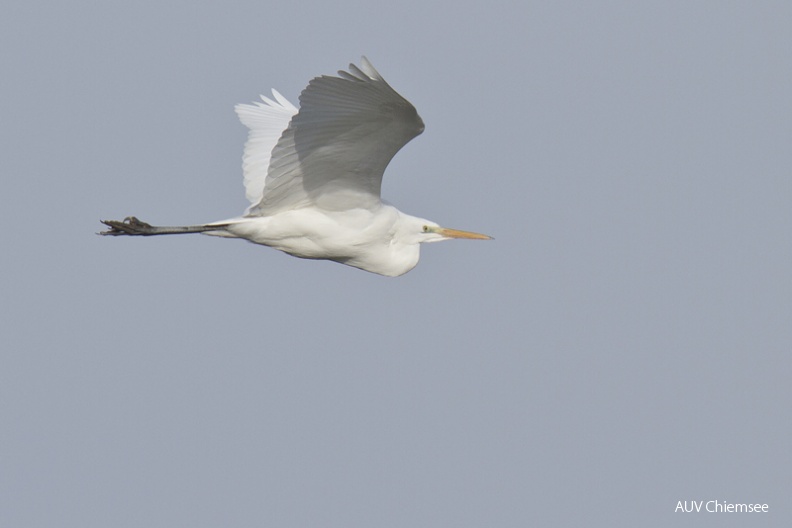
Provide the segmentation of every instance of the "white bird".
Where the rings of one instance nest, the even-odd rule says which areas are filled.
[[[236,105],[235,109],[242,123],[250,129],[243,157],[244,184],[250,205],[243,216],[201,225],[165,227],[150,225],[131,216],[121,221],[101,221],[111,228],[99,234],[143,236],[194,233],[242,239],[274,248],[300,258],[330,260],[382,275],[396,277],[413,269],[419,260],[420,244],[456,238],[473,239],[491,239],[487,235],[445,228],[431,221],[405,214],[380,199],[381,184],[386,165],[403,146],[424,130],[424,125],[414,106],[392,89],[364,56],[360,68],[351,63],[348,71],[338,71],[338,77],[322,76],[313,79],[301,93],[299,110],[273,89],[274,100],[261,95],[262,102]]]

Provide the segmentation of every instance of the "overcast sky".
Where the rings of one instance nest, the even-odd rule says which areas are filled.
[[[788,2],[541,2],[397,1],[45,2],[11,0],[0,18],[0,224],[3,242],[0,254],[0,527],[267,527],[792,526],[791,418],[792,338],[792,4]],[[386,172],[382,196],[405,211],[451,227],[492,234],[494,242],[451,241],[424,247],[419,266],[404,277],[389,279],[329,262],[305,261],[241,241],[204,237],[98,238],[99,220],[135,215],[154,224],[189,224],[225,219],[245,210],[240,159],[246,132],[232,110],[274,87],[294,102],[312,76],[333,73],[364,55],[419,110],[427,130],[399,153]],[[769,514],[673,513],[679,500],[769,504]]]

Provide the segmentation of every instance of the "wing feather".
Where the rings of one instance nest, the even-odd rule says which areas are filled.
[[[292,118],[299,110],[277,91],[272,89],[274,100],[261,94],[262,103],[240,104],[235,106],[235,110],[241,122],[250,129],[247,141],[244,148],[243,163],[244,184],[247,198],[251,203],[248,212],[261,201],[264,189],[273,149]]]
[[[266,215],[288,209],[311,206],[340,210],[356,207],[372,207],[379,203],[382,177],[386,167],[395,154],[408,142],[423,131],[424,126],[414,107],[388,85],[364,56],[360,68],[351,63],[347,72],[339,72],[339,77],[321,76],[312,80],[300,96],[300,110],[291,118],[268,158],[260,151],[271,138],[273,126],[265,131],[263,125],[256,144],[252,145],[254,128],[245,150],[245,178],[249,199],[259,188],[248,184],[248,169],[253,176],[249,180],[259,183],[261,167],[266,159],[268,166],[265,184],[261,187],[260,201],[248,209],[248,215]],[[280,105],[276,111],[285,119],[285,106],[275,91],[275,99]],[[240,105],[245,111],[251,105]]]

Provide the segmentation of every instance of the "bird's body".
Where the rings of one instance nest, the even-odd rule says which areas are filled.
[[[322,76],[314,79],[300,95],[300,111],[274,90],[274,100],[262,96],[263,103],[237,106],[236,110],[242,122],[251,129],[245,148],[243,166],[246,194],[251,203],[244,216],[197,226],[156,227],[130,217],[123,221],[103,221],[110,229],[102,235],[151,235],[196,233],[249,240],[301,258],[330,260],[386,276],[399,276],[411,270],[418,262],[421,243],[455,238],[488,239],[486,235],[442,228],[433,222],[403,213],[380,199],[381,180],[386,166],[400,148],[423,131],[424,126],[414,107],[391,88],[364,57],[360,68],[350,64],[350,72],[339,72],[339,77]]]
[[[300,258],[330,260],[387,276],[398,276],[410,270],[418,263],[420,245],[414,240],[403,240],[406,232],[399,228],[406,222],[421,224],[421,219],[406,216],[391,205],[381,204],[373,209],[357,208],[341,212],[317,210],[313,208],[282,212],[274,216],[240,218],[223,222],[224,230],[205,234],[243,238],[255,243],[271,247]]]

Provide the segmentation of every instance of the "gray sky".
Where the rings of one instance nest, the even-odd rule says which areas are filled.
[[[0,372],[0,525],[19,527],[276,527],[791,526],[790,429],[792,317],[792,148],[792,4],[785,2],[318,2],[14,2],[0,17],[0,117],[2,350]],[[137,217],[158,224],[200,223],[238,215],[245,207],[240,164],[246,132],[232,109],[275,87],[293,102],[311,77],[334,72],[364,54],[421,113],[427,131],[398,154],[385,176],[383,196],[403,210],[449,226],[493,234],[495,242],[447,242],[424,247],[420,265],[404,277],[391,280],[333,263],[304,261],[244,242],[196,236],[129,239],[96,237],[100,218]],[[674,514],[677,500],[768,503],[768,514]]]

